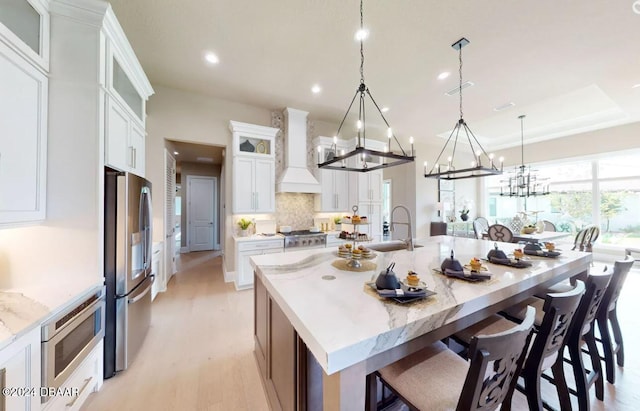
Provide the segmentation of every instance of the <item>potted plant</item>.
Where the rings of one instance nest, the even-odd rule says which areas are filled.
[[[240,235],[244,237],[249,235],[248,234],[248,230],[251,225],[252,225],[252,221],[244,218],[241,218],[238,222],[238,226],[239,226],[241,230]]]
[[[462,221],[467,221],[469,217],[469,209],[467,206],[463,206],[463,207],[460,212],[460,217]]]

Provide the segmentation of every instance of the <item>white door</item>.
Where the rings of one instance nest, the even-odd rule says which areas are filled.
[[[165,169],[166,173],[165,186],[165,202],[164,206],[165,214],[165,239],[164,244],[165,250],[164,254],[165,262],[165,281],[168,282],[171,277],[176,271],[176,262],[175,258],[176,250],[174,237],[175,233],[175,206],[176,184],[176,162],[172,155],[165,148]],[[162,288],[166,287],[166,284],[161,284]]]
[[[216,179],[212,177],[207,177],[187,176],[187,189],[188,209],[187,213],[188,225],[189,251],[196,251],[213,250],[214,246],[214,235],[216,226],[215,221],[215,193]]]

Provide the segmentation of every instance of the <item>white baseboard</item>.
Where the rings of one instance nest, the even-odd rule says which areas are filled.
[[[190,252],[189,247],[181,247],[180,249],[180,253],[188,253]]]
[[[227,271],[226,266],[225,256],[223,253],[223,262],[222,266],[223,272],[223,276],[225,283],[233,282],[235,279],[235,272],[233,271]]]

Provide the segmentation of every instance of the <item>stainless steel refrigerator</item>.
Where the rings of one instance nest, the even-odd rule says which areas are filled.
[[[152,226],[151,203],[151,182],[130,173],[119,172],[108,168],[105,171],[105,274],[106,298],[104,356],[104,377],[109,378],[128,367],[141,347],[150,325],[151,313],[151,289],[154,277],[151,272],[152,262]]]

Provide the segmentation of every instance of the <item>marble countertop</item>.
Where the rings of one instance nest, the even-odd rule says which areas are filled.
[[[0,290],[0,349],[2,349],[24,334],[36,327],[40,327],[43,322],[60,311],[66,308],[69,304],[83,296],[91,290],[102,285],[102,280],[93,283],[88,282],[80,284],[73,284],[58,282],[57,286],[49,284],[45,287],[40,285],[29,287],[4,290]]]
[[[464,264],[473,257],[485,257],[495,242],[445,236],[438,236],[415,242],[423,246],[411,252],[405,250],[383,253],[378,251],[372,262],[377,265],[376,269],[364,272],[342,271],[331,265],[337,258],[334,248],[305,250],[281,254],[253,256],[250,260],[271,296],[275,300],[327,374],[334,373],[475,312],[508,297],[570,273],[574,275],[587,269],[591,260],[591,254],[564,250],[559,258],[530,257],[533,264],[531,268],[519,269],[485,263],[494,277],[489,282],[473,283],[449,278],[433,271],[454,249],[459,260]],[[402,305],[380,299],[366,291],[366,282],[373,280],[379,271],[387,267],[392,261],[396,263],[394,270],[400,279],[404,278],[408,270],[416,271],[429,289],[437,292],[435,296],[412,304]],[[520,246],[516,244],[501,243],[501,248],[507,253]],[[336,278],[327,281],[327,276]]]
[[[284,239],[284,235],[277,233],[273,235],[252,234],[254,235],[243,237],[235,235],[233,237],[236,242],[255,241],[273,240]]]

